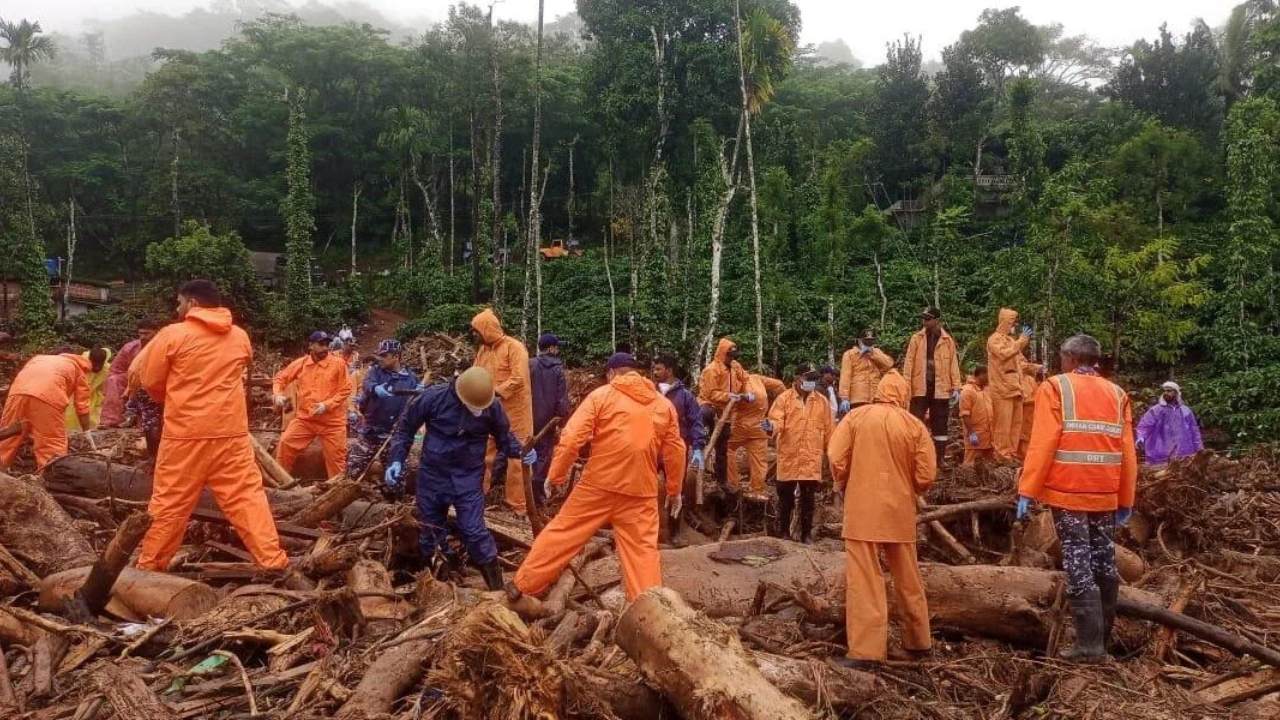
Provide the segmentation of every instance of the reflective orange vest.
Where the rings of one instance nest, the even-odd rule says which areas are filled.
[[[1045,483],[1046,488],[1065,493],[1117,493],[1121,486],[1126,398],[1123,390],[1106,379],[1093,375],[1069,373],[1056,376],[1051,380],[1059,384],[1062,406],[1062,427],[1057,449]]]

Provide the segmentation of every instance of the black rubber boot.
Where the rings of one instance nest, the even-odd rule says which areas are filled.
[[[1103,613],[1100,590],[1093,589],[1077,597],[1069,597],[1076,630],[1075,642],[1072,647],[1060,653],[1060,657],[1065,660],[1082,663],[1096,663],[1102,661],[1106,655],[1103,643]]]
[[[1102,611],[1103,633],[1102,631],[1104,652],[1111,648],[1111,640],[1112,630],[1116,616],[1120,581],[1118,577],[1101,578],[1097,582],[1100,589],[1100,598]]]
[[[944,468],[947,443],[944,441],[938,441],[934,441],[937,468],[940,469]]]
[[[487,587],[491,591],[504,590],[504,582],[501,567],[497,561],[494,561],[480,566],[479,569]]]

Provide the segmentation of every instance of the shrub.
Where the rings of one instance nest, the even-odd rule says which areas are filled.
[[[1270,441],[1280,436],[1280,364],[1219,375],[1198,384],[1198,398],[1193,398],[1192,404],[1205,426],[1221,428],[1230,434],[1232,444],[1241,445]]]
[[[59,321],[56,326],[56,331],[67,343],[88,348],[101,346],[116,349],[136,337],[136,317],[120,307],[111,306],[93,309],[83,314]]]
[[[265,296],[250,260],[249,252],[235,232],[216,234],[205,224],[189,221],[184,224],[182,236],[149,245],[146,254],[146,271],[174,292],[186,281],[198,278],[208,279],[217,284],[227,304],[236,316],[251,324],[257,324],[265,318]]]
[[[452,335],[466,335],[470,330],[470,321],[484,306],[464,304],[443,304],[430,309],[422,316],[402,324],[397,333],[398,338],[403,341],[436,332],[440,332]]]

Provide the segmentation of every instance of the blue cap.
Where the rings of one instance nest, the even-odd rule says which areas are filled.
[[[397,340],[388,338],[381,341],[378,346],[375,354],[379,356],[389,354],[400,354],[402,351],[402,344]]]
[[[624,368],[636,368],[636,359],[632,354],[623,352],[617,352],[610,356],[606,365],[606,370],[614,370]]]
[[[330,343],[331,337],[326,331],[318,330],[311,333],[308,338],[308,343]]]
[[[549,333],[543,333],[538,340],[538,349],[545,349],[554,346],[560,346],[561,344],[560,339],[555,334]]]

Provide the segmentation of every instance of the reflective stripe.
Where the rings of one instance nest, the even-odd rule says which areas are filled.
[[[1110,437],[1119,438],[1123,436],[1123,425],[1100,421],[1076,420],[1064,420],[1063,425],[1063,432],[1076,433],[1095,433],[1104,434]]]
[[[1122,463],[1123,454],[1118,452],[1063,451],[1058,449],[1055,453],[1055,461],[1059,463],[1097,465],[1118,465]]]
[[[931,438],[937,442],[946,442],[950,437],[945,435],[941,436],[935,435]]]
[[[1064,374],[1057,377],[1060,388],[1062,400],[1062,409],[1064,421],[1073,421],[1077,420],[1075,406],[1074,390],[1068,378]]]

